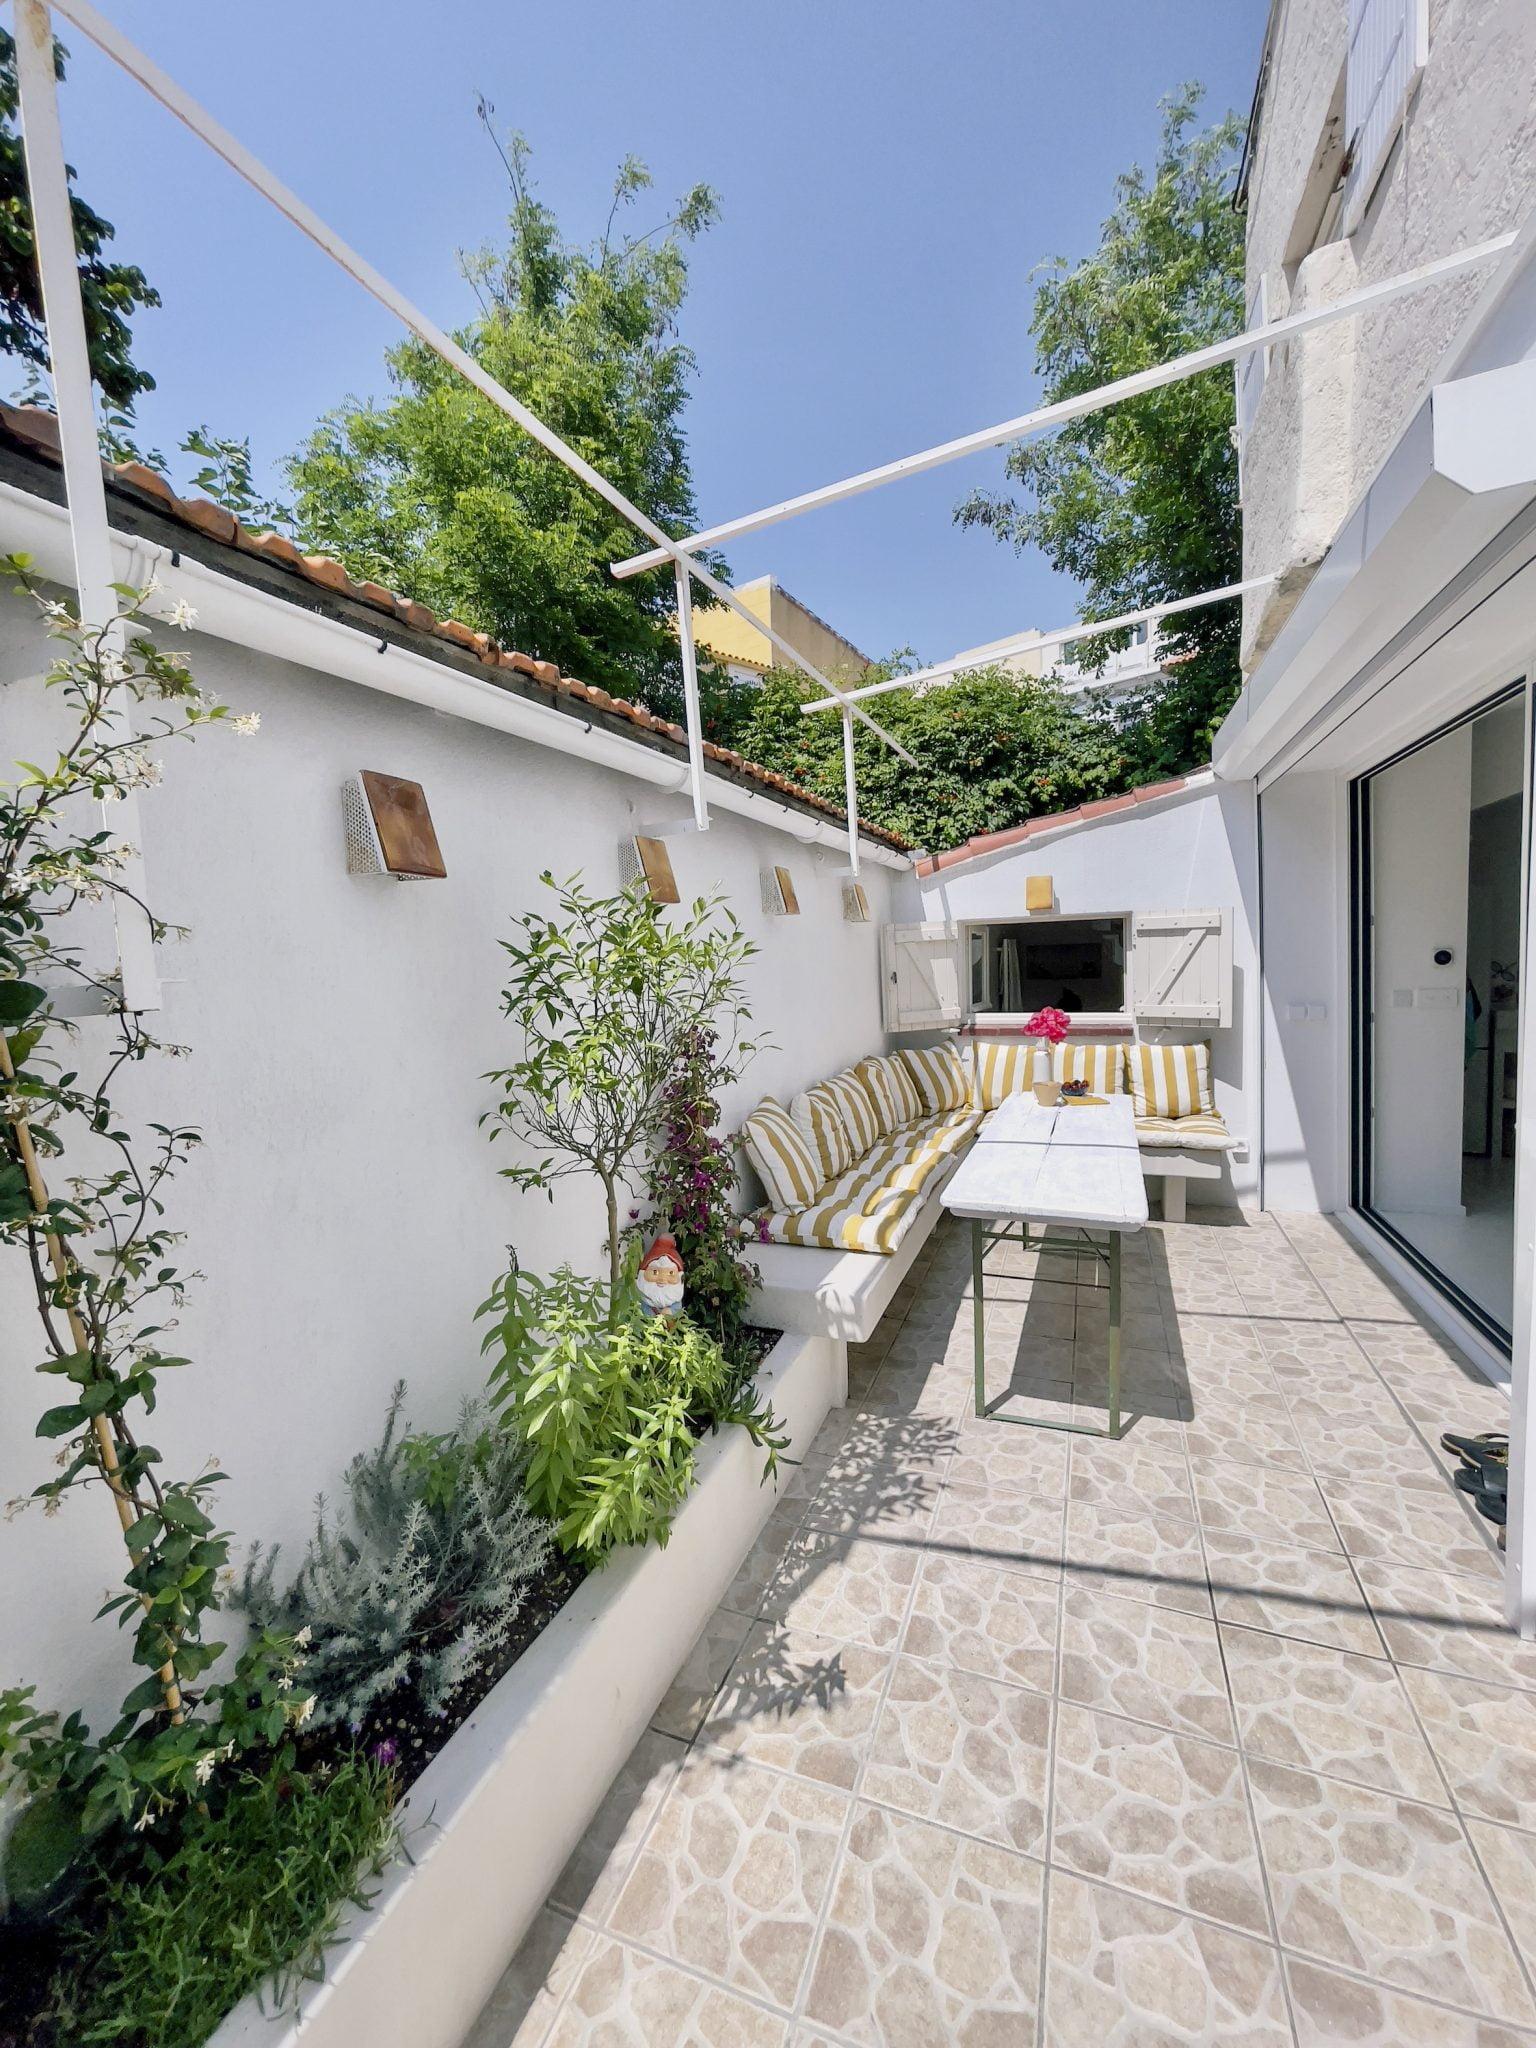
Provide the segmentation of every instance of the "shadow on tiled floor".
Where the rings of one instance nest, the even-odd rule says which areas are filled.
[[[1433,1333],[1328,1218],[1265,1216],[1155,1227],[1126,1251],[1126,1434],[1116,1443],[974,1418],[968,1235],[939,1230],[873,1340],[850,1357],[851,1397],[786,1481],[769,1523],[472,2034],[469,2048],[593,2044],[887,2048],[1138,2048],[1217,2043],[1499,2048],[1536,2036],[1536,1648],[1506,1633],[1491,1535],[1452,1486],[1438,1431],[1500,1426],[1507,1403]],[[1090,1423],[1105,1414],[1104,1297],[1074,1280],[1071,1266],[1003,1246],[988,1260],[988,1396],[1010,1413]]]

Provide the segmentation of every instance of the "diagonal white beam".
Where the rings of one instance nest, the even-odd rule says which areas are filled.
[[[767,528],[810,511],[1089,415],[1236,360],[1254,350],[1388,302],[1489,261],[1509,250],[1517,237],[1511,232],[1354,291],[1332,302],[1266,323],[1162,364],[805,493],[690,535],[682,545],[693,551]],[[664,562],[666,552],[646,551],[612,564],[612,573],[622,580]]]
[[[716,599],[760,631],[788,661],[840,702],[845,693],[744,605],[734,592],[699,565],[690,546],[675,540],[500,383],[353,248],[87,0],[56,0],[57,9],[363,288],[520,427],[655,544],[654,562],[677,562]],[[917,766],[913,756],[858,706],[852,713],[910,765]]]
[[[1183,599],[1169,601],[1102,620],[1081,620],[1043,634],[1030,630],[991,645],[983,654],[969,653],[929,667],[873,685],[862,686],[847,693],[851,701],[946,680],[960,674],[992,666],[1010,655],[1080,637],[1094,636],[1214,604],[1271,584],[1277,577],[1272,572]],[[839,699],[829,698],[804,702],[800,707],[802,715],[840,707]]]

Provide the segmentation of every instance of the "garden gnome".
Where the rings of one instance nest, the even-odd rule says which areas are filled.
[[[647,1312],[670,1321],[681,1311],[684,1297],[683,1266],[674,1239],[669,1235],[663,1234],[656,1237],[646,1251],[639,1271],[637,1283],[640,1298]]]

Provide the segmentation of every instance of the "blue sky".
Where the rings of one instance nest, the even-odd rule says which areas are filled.
[[[721,192],[724,221],[696,249],[683,333],[700,360],[689,428],[702,515],[712,522],[1025,410],[1038,394],[1027,327],[1034,264],[1091,250],[1120,170],[1154,151],[1160,97],[1188,77],[1205,81],[1212,113],[1248,106],[1265,0],[780,0],[701,11],[666,0],[466,0],[424,8],[387,0],[270,0],[262,9],[209,7],[204,0],[102,0],[110,16],[415,300],[450,327],[472,310],[454,253],[495,234],[506,207],[501,170],[473,115],[477,92],[531,139],[537,186],[570,231],[600,231],[615,164],[632,151],[657,180],[633,217],[649,227],[673,195],[700,179]],[[348,391],[377,391],[393,323],[66,25],[72,60],[63,106],[66,144],[86,196],[117,225],[119,252],[144,265],[166,302],[139,322],[138,356],[160,383],[140,410],[146,438],[168,448],[191,423],[248,435],[268,474],[324,408]],[[1025,626],[1063,624],[1076,610],[1073,588],[1045,566],[951,522],[959,497],[1001,476],[1001,456],[988,454],[746,539],[729,551],[738,581],[768,571],[872,654],[909,643],[926,660]]]

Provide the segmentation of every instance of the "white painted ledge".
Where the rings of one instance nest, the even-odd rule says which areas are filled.
[[[735,1427],[700,1447],[698,1485],[678,1513],[667,1547],[627,1550],[590,1578],[437,1756],[402,1803],[401,1816],[413,1862],[391,1865],[369,1911],[348,1913],[324,1983],[303,1999],[299,2016],[269,2017],[249,1997],[220,2025],[212,2048],[458,2048],[762,1526],[778,1495],[761,1481],[763,1454]],[[790,1434],[792,1455],[801,1455],[844,1385],[845,1347],[827,1337],[785,1334],[765,1362],[758,1384]]]

